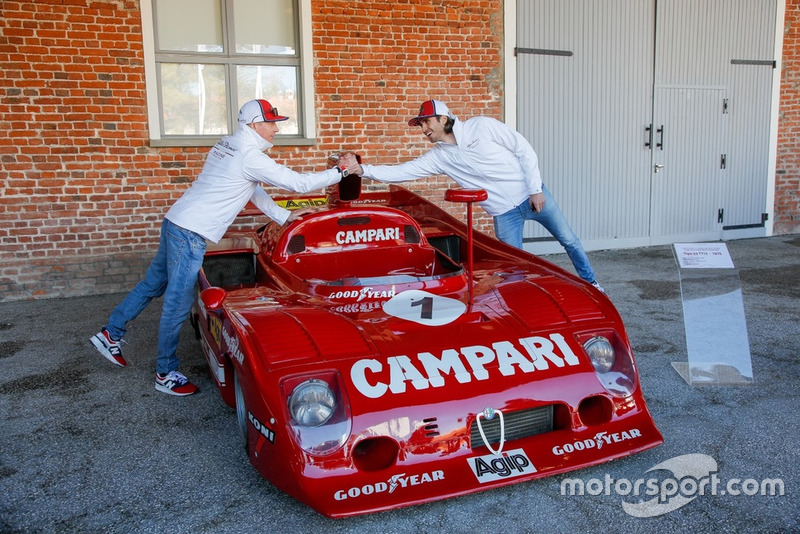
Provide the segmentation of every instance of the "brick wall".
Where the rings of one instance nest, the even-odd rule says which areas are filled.
[[[789,234],[800,233],[800,0],[787,0],[784,26],[781,95],[779,114],[779,131],[776,170],[774,234]]]
[[[198,173],[208,148],[153,148],[149,147],[139,5],[138,1],[48,0],[27,1],[1,0],[0,5],[0,104],[2,197],[0,211],[0,301],[127,291],[141,276],[157,244],[161,217]],[[499,58],[502,13],[500,0],[410,0],[388,3],[314,0],[313,9],[318,135],[317,147],[274,147],[270,153],[276,159],[301,172],[324,169],[327,153],[343,148],[358,149],[368,160],[395,163],[423,153],[429,143],[398,118],[411,115],[427,96],[449,95],[456,113],[466,112],[466,104],[500,118]],[[441,185],[451,182],[442,179],[415,183],[417,191],[441,197]],[[487,20],[498,30],[486,33]]]
[[[155,148],[149,147],[139,3],[134,0],[1,0],[0,5],[0,151],[0,301],[127,291],[140,277],[155,248],[162,216],[198,173],[208,148]],[[461,117],[483,114],[502,118],[502,0],[400,0],[388,3],[371,0],[312,0],[318,144],[313,147],[274,147],[270,153],[277,160],[305,173],[323,168],[327,154],[343,148],[359,150],[366,160],[392,164],[420,154],[429,148],[428,142],[404,121],[425,98],[442,97]],[[775,232],[797,232],[800,114],[798,35],[800,0],[787,0],[787,24]],[[436,199],[451,182],[444,177],[414,183],[410,188]],[[489,232],[491,220],[482,214],[478,227]],[[464,207],[447,207],[459,216]]]

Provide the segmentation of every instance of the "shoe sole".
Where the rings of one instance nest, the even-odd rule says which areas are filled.
[[[176,396],[188,396],[197,393],[200,389],[195,389],[194,391],[183,393],[178,392],[156,383],[155,385],[155,389],[160,392],[171,395]]]
[[[102,341],[97,338],[97,335],[90,337],[90,341],[100,354],[104,356],[108,360],[112,363],[119,366],[124,367],[126,366],[126,362],[121,362],[116,359],[105,346]]]

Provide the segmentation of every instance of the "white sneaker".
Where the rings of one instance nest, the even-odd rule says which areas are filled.
[[[605,291],[603,287],[596,281],[592,282],[592,285],[602,293],[605,293]]]

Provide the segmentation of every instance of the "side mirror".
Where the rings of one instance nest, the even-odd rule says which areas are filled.
[[[224,301],[228,293],[224,289],[217,287],[209,287],[201,292],[200,298],[207,310],[213,310],[221,308]]]

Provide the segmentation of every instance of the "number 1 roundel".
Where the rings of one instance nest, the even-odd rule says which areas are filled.
[[[466,305],[458,300],[433,294],[422,290],[408,290],[398,294],[383,304],[383,309],[388,315],[430,326],[438,326],[450,323],[462,315],[466,310]]]

